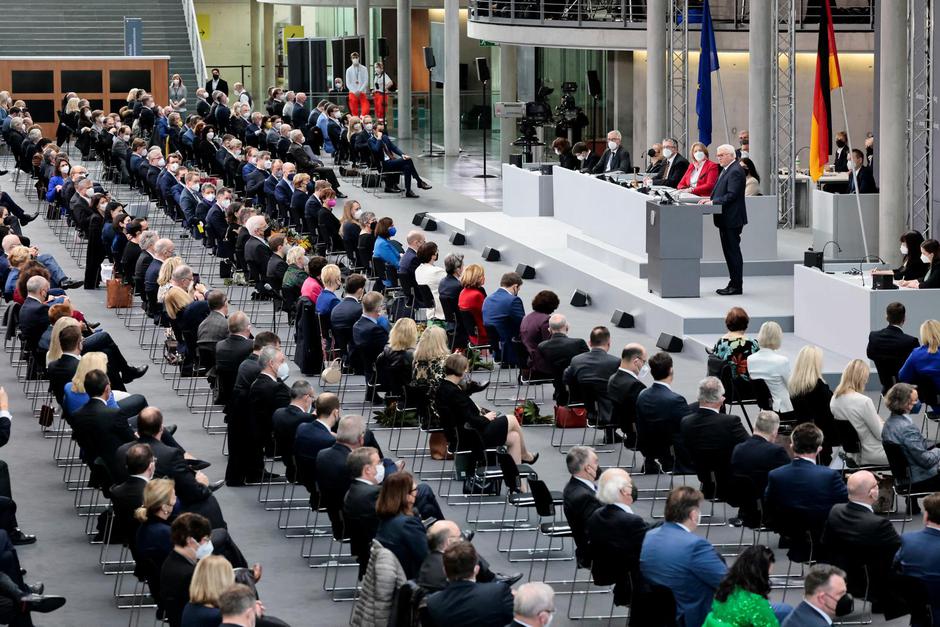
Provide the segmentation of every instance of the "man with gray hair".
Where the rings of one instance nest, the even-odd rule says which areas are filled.
[[[622,145],[622,136],[619,130],[611,130],[607,135],[607,147],[601,157],[592,171],[593,174],[602,174],[614,172],[632,172],[631,162],[629,152]]]
[[[608,394],[612,403],[612,422],[617,424],[624,435],[624,446],[631,448],[635,447],[637,439],[636,432],[636,401],[639,395],[647,386],[640,379],[647,375],[649,371],[647,350],[639,343],[630,343],[625,346],[621,353],[621,363],[619,368],[610,378],[608,382]]]
[[[760,512],[758,507],[759,495],[763,495],[767,482],[767,476],[770,471],[790,463],[790,458],[784,447],[776,443],[780,421],[778,416],[774,411],[764,410],[759,412],[754,424],[753,434],[749,438],[735,446],[731,458],[731,471],[733,475],[749,477],[755,497],[752,501],[742,503],[739,510],[739,517],[745,525],[752,528],[760,524]]]
[[[277,454],[282,457],[286,468],[286,475],[289,481],[294,481],[296,472],[293,453],[295,436],[299,425],[313,422],[317,417],[312,411],[313,403],[316,397],[316,392],[311,384],[305,379],[299,379],[292,384],[290,390],[290,405],[276,409],[272,416],[272,424]]]
[[[550,338],[541,342],[538,346],[546,364],[551,367],[554,389],[554,398],[559,405],[565,405],[568,401],[568,392],[563,379],[564,373],[574,357],[590,350],[584,339],[568,337],[569,327],[566,317],[559,313],[554,313],[549,318],[549,330],[551,334]]]
[[[909,464],[912,483],[911,489],[915,492],[929,492],[940,491],[940,473],[937,468],[940,463],[940,448],[935,448],[922,434],[920,429],[914,425],[910,417],[919,403],[917,387],[906,383],[897,383],[889,389],[885,397],[885,403],[891,413],[883,428],[881,436],[883,441],[893,443],[901,448]],[[912,514],[920,511],[916,500],[912,500]]]
[[[650,183],[657,186],[664,186],[672,188],[678,188],[679,184],[682,180],[689,165],[689,161],[680,154],[678,141],[673,138],[664,138],[662,141],[662,149],[663,163],[658,174],[653,176]]]
[[[713,222],[718,229],[723,253],[729,272],[729,282],[727,287],[716,290],[719,295],[742,295],[743,277],[743,259],[740,248],[740,240],[743,229],[747,222],[745,200],[746,174],[736,158],[735,148],[728,143],[718,146],[717,157],[721,171],[710,198],[701,200],[699,204],[716,204],[721,206],[721,211],[713,215]]]
[[[542,582],[527,582],[515,590],[513,607],[514,617],[511,627],[547,627],[552,621],[555,610],[554,597],[554,591],[552,587]]]
[[[77,228],[82,231],[86,231],[92,211],[91,205],[95,192],[92,180],[88,178],[80,178],[74,184],[74,193],[69,201],[69,208],[72,215],[72,219]]]
[[[280,347],[271,345],[262,348],[258,356],[259,374],[252,384],[247,396],[248,412],[238,413],[239,419],[246,421],[246,433],[250,434],[250,440],[246,441],[241,466],[248,469],[247,474],[250,482],[254,479],[267,477],[264,470],[264,451],[273,449],[272,439],[273,431],[272,420],[274,412],[278,409],[287,406],[291,400],[291,390],[282,382],[287,375],[289,369],[286,358]],[[230,448],[230,457],[234,453]]]
[[[634,513],[631,507],[636,499],[636,489],[629,474],[621,468],[613,468],[605,471],[599,480],[598,497],[604,505],[596,510],[588,520],[586,529],[591,561],[591,570],[595,585],[614,585],[614,602],[618,605],[627,605],[632,597],[631,578],[638,581],[640,552],[648,526],[642,518]]]
[[[748,439],[748,434],[738,417],[721,413],[724,403],[724,387],[718,378],[710,376],[705,378],[699,383],[698,408],[681,420],[680,427],[681,440],[692,461],[702,485],[702,490],[706,498],[711,498],[716,495],[723,500],[728,493],[731,476],[731,458],[734,447]]]
[[[73,289],[84,285],[83,281],[74,281],[69,278],[54,257],[50,254],[40,252],[37,246],[29,246],[30,255],[36,260],[43,264],[50,273],[51,285],[54,291],[49,292],[55,295],[62,295],[61,290]],[[10,267],[8,255],[15,247],[23,245],[19,236],[11,233],[3,237],[0,253],[0,286],[12,296],[13,288],[6,290],[6,286],[11,280],[14,284],[19,274],[19,270]],[[2,197],[4,193],[0,193],[0,207],[4,206]]]
[[[565,459],[570,478],[563,491],[563,506],[565,517],[572,531],[577,562],[584,567],[589,567],[590,561],[586,531],[587,519],[602,505],[598,499],[596,481],[599,473],[598,456],[592,447],[580,445],[570,448]]]
[[[160,271],[164,261],[174,256],[175,252],[175,246],[172,240],[165,238],[161,238],[156,241],[153,247],[153,260],[147,268],[144,280],[144,293],[155,293],[158,289],[158,280]]]
[[[444,258],[444,267],[446,275],[442,278],[438,288],[438,292],[442,301],[452,301],[456,302],[462,287],[460,280],[462,274],[464,262],[464,255],[457,253],[451,253]]]
[[[248,268],[249,280],[254,281],[257,290],[261,290],[265,283],[268,264],[273,253],[268,243],[264,238],[264,233],[267,227],[267,219],[262,214],[250,217],[245,225],[250,237],[245,244],[244,255],[245,261]]]

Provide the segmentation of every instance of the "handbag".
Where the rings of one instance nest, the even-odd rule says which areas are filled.
[[[432,459],[440,461],[447,459],[453,459],[453,454],[448,451],[448,445],[446,436],[443,432],[438,431],[430,433],[428,444],[429,449]]]
[[[341,380],[342,373],[339,359],[335,359],[325,367],[321,374],[321,382],[333,385],[338,384]]]
[[[106,285],[107,294],[106,297],[106,307],[110,309],[113,308],[130,308],[133,304],[133,290],[130,285],[126,285],[119,279],[112,278],[107,280]]]
[[[567,429],[570,428],[586,428],[587,424],[587,410],[583,407],[570,407],[562,405],[556,405],[554,410],[555,424],[557,428]]]
[[[219,271],[220,279],[231,279],[233,276],[233,265],[230,259],[221,259],[220,262]]]
[[[49,428],[53,425],[54,417],[54,410],[50,405],[42,404],[38,419],[40,427]]]

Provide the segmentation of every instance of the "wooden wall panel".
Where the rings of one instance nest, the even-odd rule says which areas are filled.
[[[111,91],[111,72],[125,70],[150,72],[150,91],[158,104],[165,104],[168,99],[169,76],[168,71],[169,57],[30,57],[24,58],[0,57],[0,89],[9,89],[14,99],[38,102],[53,102],[53,113],[61,110],[61,101],[66,92],[62,88],[62,71],[88,71],[101,73],[102,91],[78,93],[79,97],[102,102],[106,112],[111,112],[111,103],[115,101],[126,102],[127,90],[121,92]],[[13,89],[13,71],[52,71],[53,83],[51,92],[18,92]],[[38,122],[45,137],[54,137],[57,126],[57,117],[49,121]]]

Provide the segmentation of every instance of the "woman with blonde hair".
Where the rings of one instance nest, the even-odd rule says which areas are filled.
[[[478,264],[471,264],[465,267],[460,278],[462,289],[458,298],[458,307],[461,312],[469,312],[473,317],[475,329],[466,329],[471,345],[484,345],[488,343],[488,338],[486,334],[482,313],[483,303],[486,297],[486,292],[483,288],[485,281],[485,272],[482,266]]]
[[[69,141],[71,136],[78,136],[80,123],[80,108],[81,100],[70,93],[71,97],[66,100],[64,108],[60,114],[60,123],[57,128],[56,137],[56,144],[59,146],[65,146]]]
[[[827,383],[822,379],[823,351],[818,346],[808,345],[799,350],[789,382],[789,390],[795,418],[797,423],[812,422],[821,429],[824,435],[823,450],[819,455],[820,464],[828,465],[831,461],[832,447],[838,445],[839,441],[833,425],[833,417],[830,407],[832,393]]]
[[[169,103],[175,112],[179,113],[181,117],[185,118],[187,110],[187,89],[182,80],[180,74],[172,74],[171,81],[168,93]]]
[[[334,307],[339,303],[339,298],[336,293],[340,288],[342,284],[340,268],[335,264],[327,264],[322,268],[320,276],[323,289],[318,296],[316,302],[316,313],[319,315],[329,315]]]
[[[171,530],[170,520],[175,517],[178,500],[175,491],[175,482],[170,479],[150,479],[144,488],[142,505],[134,513],[135,520],[140,523],[136,535],[136,550],[138,555],[151,559],[159,567],[172,549]]]
[[[288,251],[286,255],[285,260],[288,265],[282,280],[282,291],[293,289],[297,297],[299,297],[302,286],[308,277],[307,269],[308,259],[306,256],[306,250],[301,246],[292,246]]]
[[[221,613],[218,606],[219,597],[227,588],[235,583],[235,572],[231,564],[226,558],[216,555],[211,555],[198,561],[189,588],[189,602],[185,605],[182,615],[182,626],[187,627],[204,627],[221,624]]]
[[[430,423],[433,429],[439,427],[436,408],[436,400],[438,387],[444,378],[444,365],[451,352],[448,346],[448,337],[446,332],[443,328],[436,326],[430,326],[423,332],[418,342],[414,353],[413,364],[413,379],[415,383],[427,386],[428,397],[431,409]]]
[[[887,465],[888,461],[884,451],[881,437],[884,421],[879,415],[871,398],[864,394],[870,375],[870,369],[865,360],[855,359],[848,363],[843,372],[839,383],[830,402],[830,406],[834,419],[849,421],[857,433],[860,444],[860,453],[852,455],[854,461],[861,465]]]
[[[921,346],[913,350],[898,373],[898,381],[907,383],[932,385],[935,390],[940,390],[940,321],[932,319],[924,321],[921,325],[919,334]],[[940,406],[931,406],[931,412],[940,412]]]
[[[747,360],[747,366],[749,375],[752,380],[763,380],[771,394],[774,411],[783,414],[789,413],[793,410],[788,389],[788,381],[790,374],[790,368],[789,359],[779,351],[782,342],[783,332],[779,324],[774,321],[767,321],[762,324],[758,333],[757,342],[760,347],[759,351],[750,355]]]
[[[389,343],[375,360],[375,372],[379,383],[388,394],[394,397],[401,397],[404,393],[404,387],[412,380],[412,368],[418,333],[415,321],[411,318],[402,317],[396,321],[389,334]]]
[[[46,358],[46,363],[49,364],[61,358],[63,354],[60,339],[60,335],[63,329],[69,326],[81,326],[78,321],[71,317],[62,317],[55,322],[52,327],[50,342]]]
[[[88,352],[81,357],[74,376],[70,382],[66,384],[63,403],[66,414],[71,414],[82,408],[90,399],[85,390],[85,378],[88,373],[94,370],[99,370],[107,373],[108,357],[104,352]],[[107,403],[108,407],[118,408],[117,402],[112,391]]]
[[[157,281],[158,285],[157,300],[159,303],[163,303],[167,293],[172,287],[172,275],[176,268],[181,267],[185,263],[182,257],[178,256],[174,256],[164,261],[159,272]]]

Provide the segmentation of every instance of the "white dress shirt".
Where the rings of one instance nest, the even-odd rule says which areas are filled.
[[[368,88],[369,82],[369,73],[365,66],[361,64],[359,65],[350,65],[346,71],[346,85],[350,93],[357,94],[364,92]]]
[[[760,350],[748,356],[747,361],[747,367],[750,378],[764,380],[772,396],[773,408],[775,412],[791,412],[793,409],[788,388],[788,381],[790,374],[790,368],[789,359],[777,350],[762,347]]]

